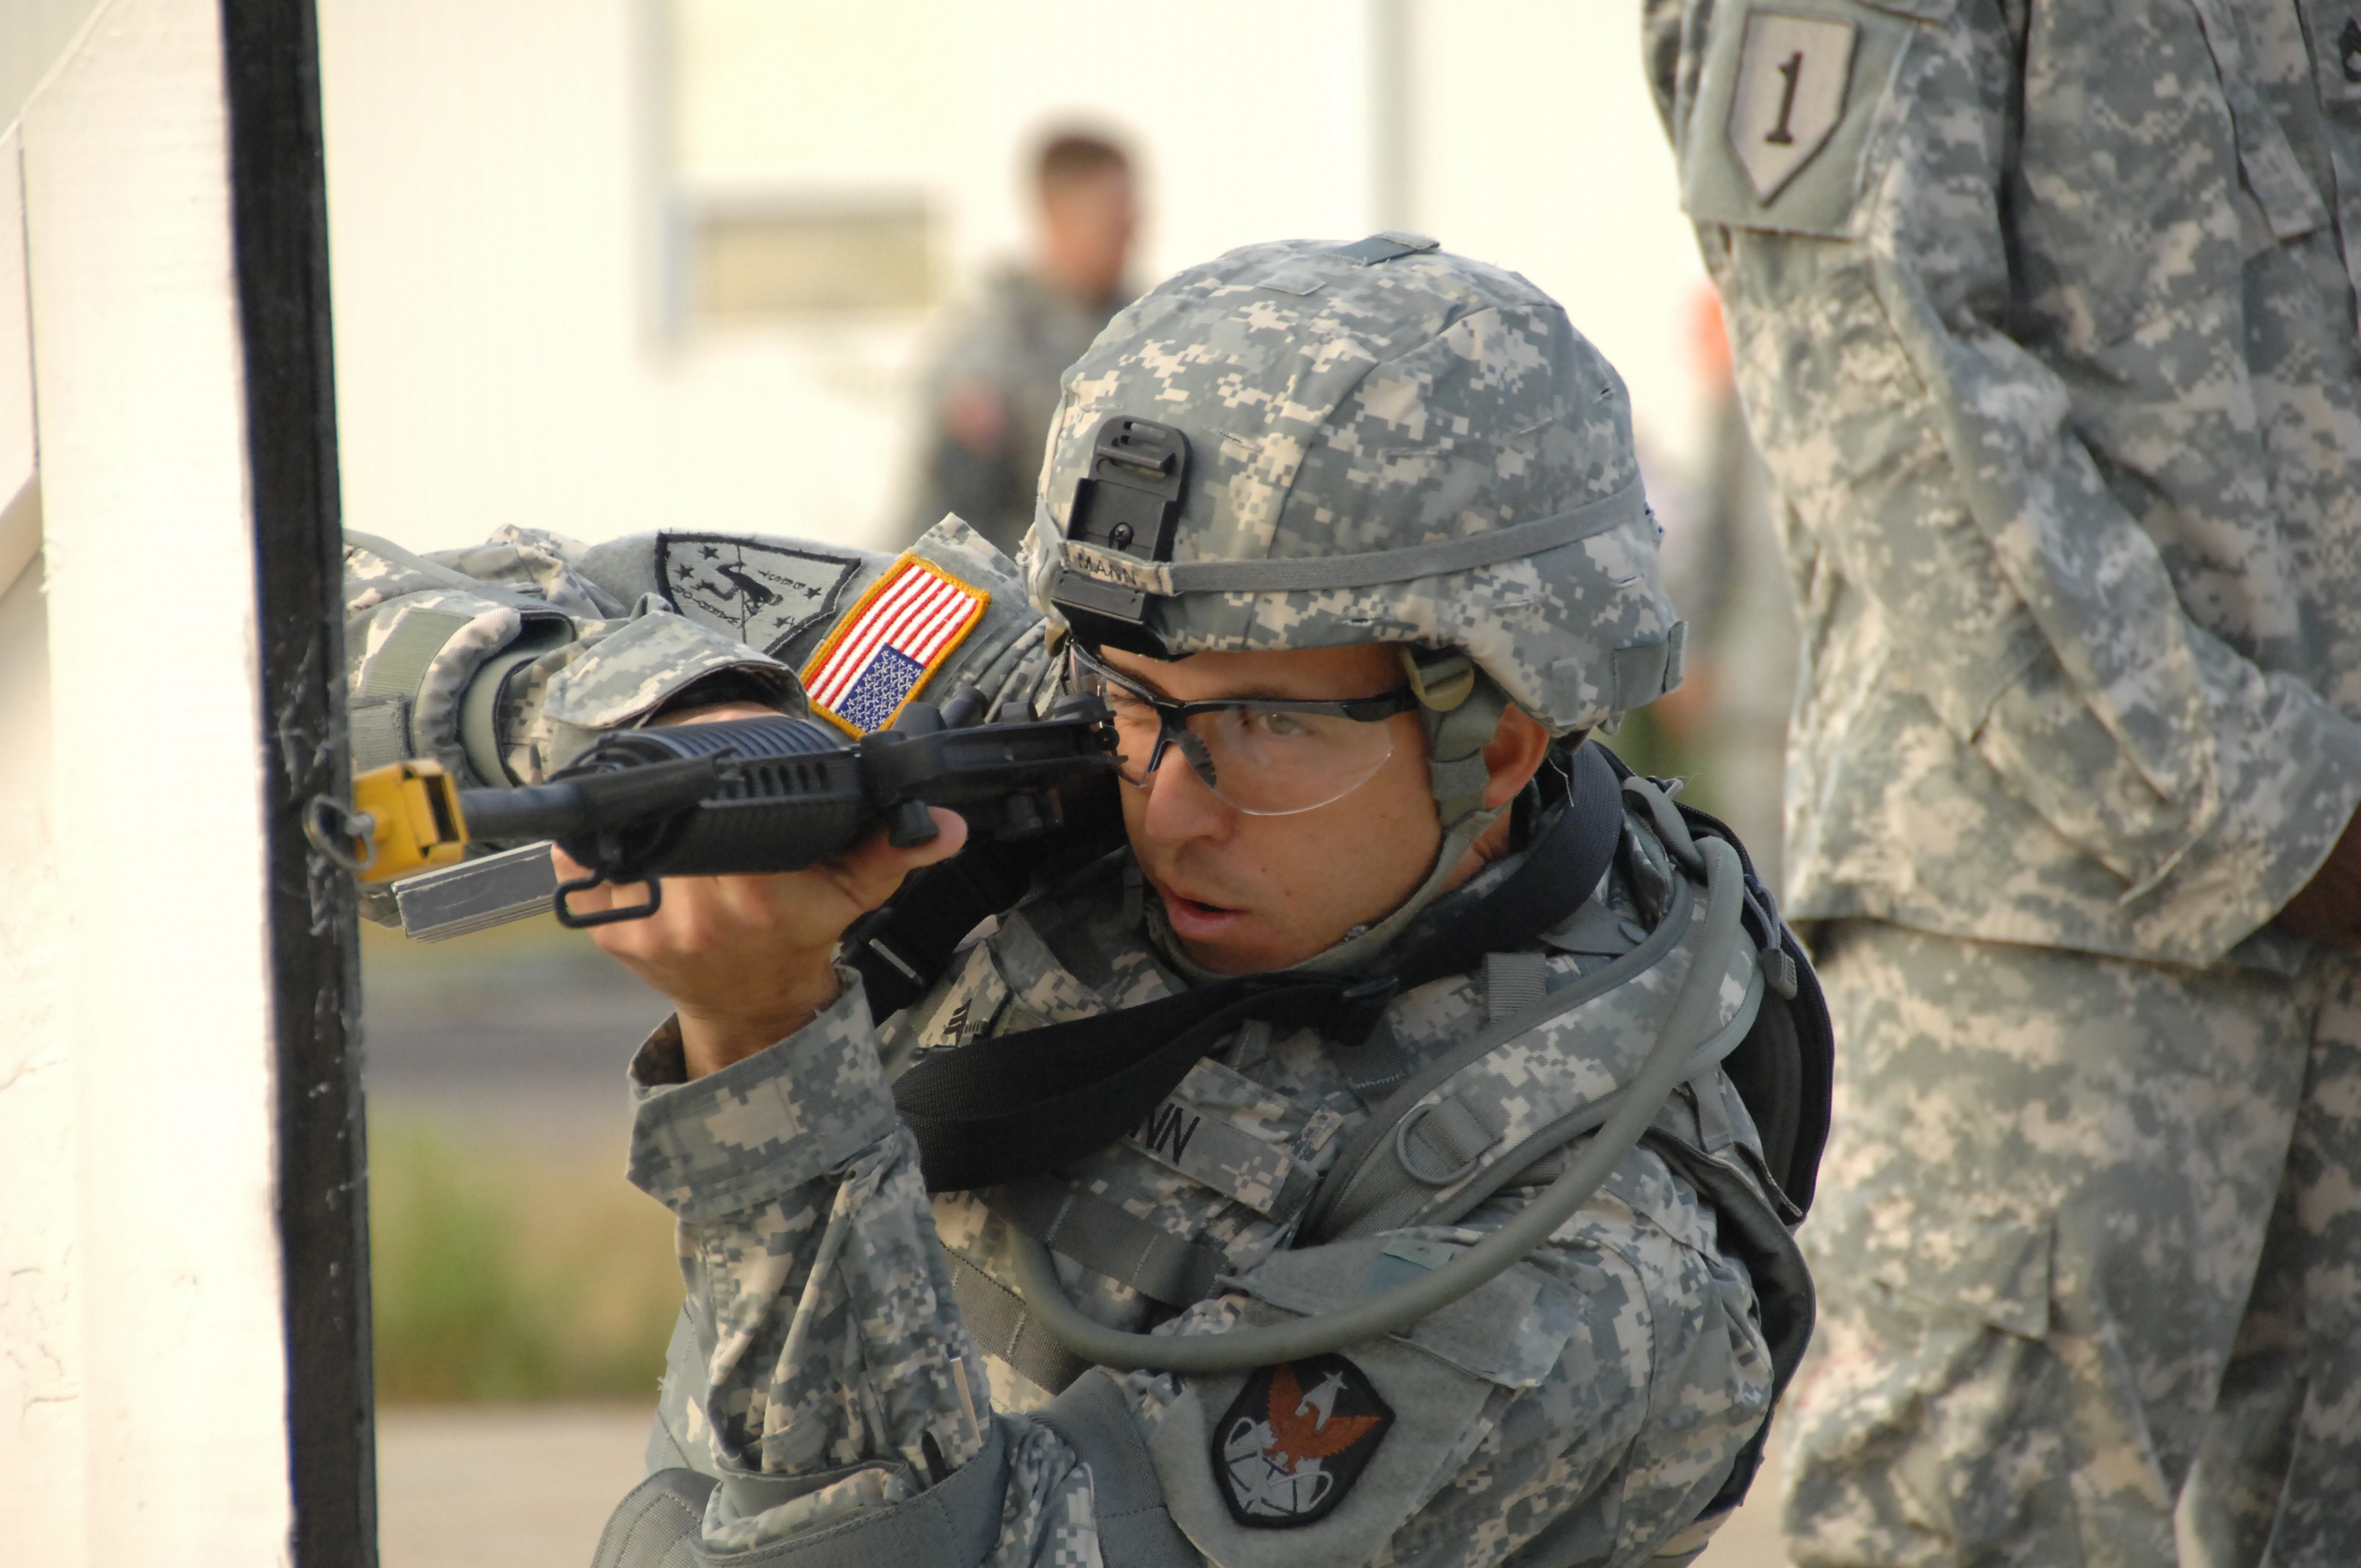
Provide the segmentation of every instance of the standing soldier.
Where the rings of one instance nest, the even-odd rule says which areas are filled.
[[[1038,253],[1030,262],[1008,264],[987,279],[982,293],[954,316],[924,384],[919,487],[906,536],[915,538],[947,514],[957,515],[1011,556],[1032,521],[1035,488],[1063,370],[1081,356],[1130,294],[1125,276],[1137,225],[1137,182],[1124,149],[1098,137],[1071,132],[1054,136],[1040,148],[1034,170]]]
[[[1815,921],[1840,1046],[1829,1201],[1808,1234],[1831,1311],[1792,1409],[1786,1523],[1799,1564],[2361,1563],[2361,13],[2343,0],[1813,0],[1802,5],[1651,0],[1649,60],[1692,217],[1730,317],[1746,408],[1784,502],[1806,626],[1786,853],[1792,912]]]
[[[489,779],[532,776],[612,726],[802,707],[851,731],[1105,706],[1119,754],[1099,839],[950,854],[964,825],[908,850],[880,836],[835,862],[789,875],[668,879],[660,912],[599,928],[599,942],[677,1003],[635,1058],[633,1179],[675,1212],[687,1291],[643,1484],[609,1525],[602,1563],[1308,1565],[1686,1563],[1747,1488],[1772,1403],[1810,1331],[1810,1290],[1783,1222],[1808,1194],[1825,1110],[1825,1016],[1800,954],[1723,830],[1618,768],[1587,732],[1677,682],[1682,630],[1663,594],[1621,380],[1548,299],[1519,278],[1391,232],[1353,244],[1257,246],[1178,275],[1123,313],[1070,374],[1021,569],[954,519],[893,560],[795,541],[675,532],[583,548],[530,532],[431,560],[356,541],[355,689],[386,737]],[[1008,897],[959,902],[1014,872]]]

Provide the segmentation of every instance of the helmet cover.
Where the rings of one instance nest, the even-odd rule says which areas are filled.
[[[1172,277],[1119,313],[1064,378],[1024,565],[1036,607],[1090,641],[1108,624],[1080,606],[1131,605],[1135,646],[1163,655],[1390,641],[1465,651],[1511,700],[1558,734],[1606,722],[1678,684],[1683,630],[1662,587],[1657,529],[1644,504],[1623,381],[1551,298],[1518,275],[1437,249],[1430,239],[1390,232],[1350,246],[1297,240],[1244,247]],[[1163,531],[1118,529],[1110,541],[1070,538],[1079,481],[1107,471],[1110,433],[1141,420],[1185,437],[1185,471]]]

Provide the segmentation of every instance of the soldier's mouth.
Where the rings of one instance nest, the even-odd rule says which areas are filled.
[[[1208,941],[1225,934],[1245,917],[1245,911],[1187,896],[1170,889],[1158,889],[1165,905],[1168,919],[1176,936],[1188,942]]]

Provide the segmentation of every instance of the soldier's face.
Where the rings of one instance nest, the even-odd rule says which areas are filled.
[[[1126,170],[1106,169],[1047,184],[1040,194],[1043,239],[1049,270],[1078,293],[1092,300],[1109,296],[1121,284],[1137,223],[1134,179]]]
[[[1330,804],[1288,816],[1248,816],[1214,795],[1174,749],[1141,787],[1121,786],[1129,839],[1148,883],[1162,901],[1173,931],[1192,959],[1218,973],[1242,973],[1287,967],[1323,950],[1355,927],[1382,917],[1415,890],[1433,863],[1442,838],[1418,716],[1406,712],[1380,721],[1393,729],[1391,751],[1374,774]],[[1331,649],[1201,653],[1169,663],[1107,649],[1101,656],[1108,665],[1165,696],[1182,701],[1238,697],[1340,699],[1372,696],[1404,685],[1403,670],[1389,646],[1363,645]]]

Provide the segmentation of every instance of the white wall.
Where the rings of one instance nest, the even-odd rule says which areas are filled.
[[[16,199],[18,140],[0,140],[0,534],[29,515],[9,505],[32,449],[17,426],[37,388],[40,555],[0,594],[0,1558],[60,1565],[264,1564],[285,1561],[289,1508],[279,1256],[273,1210],[275,1105],[266,960],[254,587],[237,322],[232,286],[219,16],[213,0],[110,0],[60,69],[16,71],[45,82],[21,120],[22,213]]]
[[[27,1561],[78,1563],[83,1489],[82,1342],[74,1245],[78,1225],[78,1091],[68,1021],[68,929],[54,834],[46,609],[38,561],[0,594],[0,1176],[7,1194],[0,1205],[0,1539]]]
[[[42,78],[61,60],[71,40],[99,5],[99,0],[7,0],[0,5],[0,124],[13,122]]]
[[[1627,378],[1643,438],[1674,467],[1699,459],[1706,440],[1697,370],[1688,347],[1697,298],[1708,288],[1690,226],[1679,213],[1675,168],[1642,73],[1638,0],[1426,0],[1415,11],[1422,75],[1430,94],[1413,179],[1422,224],[1455,247],[1512,266],[1557,297]]]
[[[944,258],[957,278],[1022,245],[1027,215],[1016,165],[1042,125],[1079,115],[1131,135],[1146,159],[1152,214],[1139,270],[1145,280],[1239,243],[1284,236],[1356,237],[1374,226],[1373,115],[1411,116],[1413,218],[1454,247],[1514,267],[1558,294],[1628,376],[1642,419],[1675,459],[1696,444],[1683,311],[1701,276],[1640,73],[1636,3],[1418,0],[1402,7],[1412,29],[1412,102],[1372,104],[1369,0],[1208,0],[1159,11],[1116,11],[1079,0],[321,0],[346,517],[354,526],[430,547],[467,543],[511,521],[592,537],[685,523],[882,540],[899,496],[910,378],[923,347],[923,322],[875,317],[666,339],[654,260],[664,191],[808,194],[885,188],[929,192],[944,217]]]

